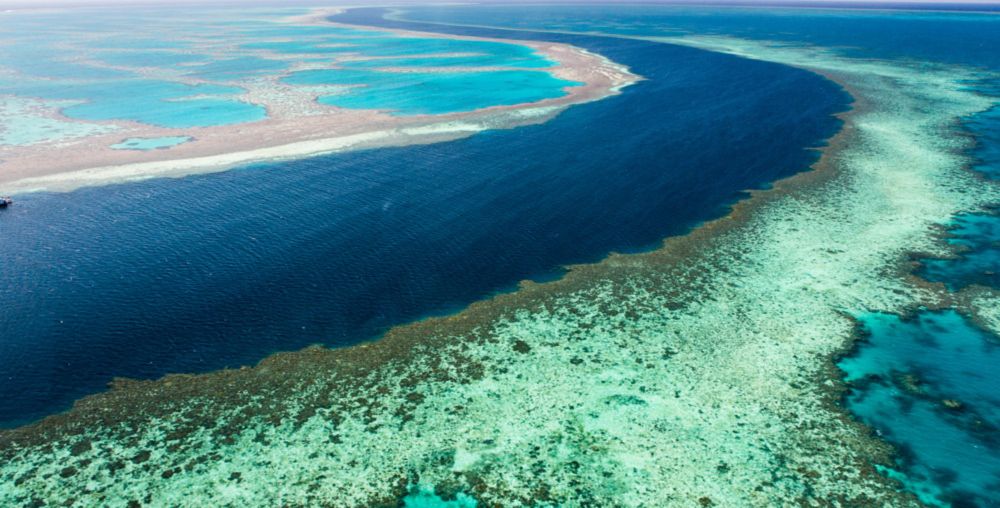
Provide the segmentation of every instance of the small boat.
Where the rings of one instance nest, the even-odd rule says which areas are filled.
[[[9,197],[0,197],[0,209],[5,208],[6,208],[10,205],[13,204],[13,200]]]

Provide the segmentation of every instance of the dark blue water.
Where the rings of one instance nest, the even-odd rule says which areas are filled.
[[[487,6],[406,6],[404,17],[411,20],[483,25],[532,30],[555,30],[637,36],[723,35],[743,38],[816,45],[836,49],[846,56],[863,58],[916,59],[933,62],[965,65],[1000,70],[1000,17],[993,13],[838,9],[822,9],[789,7],[668,5],[544,5],[526,6],[491,5]]]
[[[467,139],[425,146],[371,150],[240,169],[224,173],[79,190],[69,194],[19,195],[15,207],[0,213],[0,345],[0,421],[12,426],[65,408],[77,397],[103,389],[115,375],[142,378],[252,364],[273,351],[297,349],[314,342],[342,346],[375,337],[391,325],[453,310],[524,279],[552,277],[562,264],[597,260],[610,251],[640,250],[722,213],[748,190],[804,169],[818,156],[814,149],[840,127],[831,114],[846,109],[849,98],[832,83],[802,70],[669,45],[617,39],[449,28],[453,32],[569,42],[626,63],[647,79],[614,98],[572,108],[546,124],[484,133]],[[375,11],[352,11],[350,19],[376,24]]]

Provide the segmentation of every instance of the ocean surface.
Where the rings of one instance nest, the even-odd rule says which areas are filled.
[[[937,312],[919,311],[913,316],[870,314],[857,316],[864,339],[840,364],[851,389],[845,400],[846,407],[898,449],[897,468],[887,471],[928,504],[952,506],[1000,506],[1000,372],[1000,339],[951,309]],[[527,10],[495,5],[475,7],[413,7],[394,17],[431,22],[500,26],[515,29],[551,30],[645,37],[682,36],[692,34],[730,36],[789,44],[819,46],[852,58],[897,59],[929,65],[961,66],[981,70],[983,79],[968,85],[986,96],[1000,97],[1000,17],[994,13],[874,10],[637,6],[539,6]],[[1000,288],[1000,212],[960,214],[948,225],[948,242],[956,248],[956,256],[946,259],[921,259],[916,274],[930,281],[943,283],[951,292],[978,287]],[[964,128],[975,140],[972,169],[988,179],[1000,179],[1000,106],[965,120]]]
[[[564,264],[599,260],[609,252],[654,248],[663,237],[682,233],[705,220],[722,215],[745,191],[806,169],[841,122],[831,115],[847,109],[849,97],[832,82],[799,69],[659,43],[573,35],[454,29],[472,35],[568,42],[611,58],[647,78],[615,97],[571,108],[545,124],[479,134],[449,143],[362,151],[244,168],[223,173],[84,189],[69,193],[17,195],[17,204],[0,214],[0,312],[4,349],[0,362],[0,421],[10,427],[66,408],[77,398],[103,389],[113,377],[155,378],[169,372],[199,372],[251,364],[270,353],[318,343],[340,346],[374,338],[392,325],[451,311],[498,291],[512,290],[521,279],[545,280],[559,275]],[[356,11],[351,19],[373,20],[377,12]]]

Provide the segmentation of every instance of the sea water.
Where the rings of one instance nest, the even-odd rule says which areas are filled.
[[[907,321],[893,315],[873,314],[860,317],[866,337],[859,345],[856,353],[840,362],[852,389],[846,400],[847,406],[863,420],[898,446],[901,472],[891,471],[928,503],[958,506],[990,506],[997,500],[996,489],[1000,473],[1000,377],[995,374],[1000,361],[1000,344],[994,336],[974,326],[954,311],[934,312],[923,311]]]
[[[585,36],[467,30],[463,34],[571,43],[629,66],[647,79],[606,100],[573,107],[544,124],[484,133],[448,143],[362,151],[242,168],[223,173],[83,189],[71,193],[26,195],[0,216],[5,255],[0,258],[0,311],[5,353],[0,359],[0,421],[13,426],[68,407],[75,398],[101,390],[115,376],[154,378],[170,372],[199,372],[254,363],[270,353],[320,343],[336,347],[374,338],[392,325],[454,310],[494,292],[513,289],[519,280],[557,277],[564,264],[598,260],[611,251],[632,251],[654,247],[666,236],[680,234],[704,220],[720,216],[745,192],[806,169],[818,156],[816,149],[841,126],[833,114],[847,109],[849,97],[833,83],[803,70],[671,45]]]
[[[546,72],[515,70],[483,72],[445,73],[408,72],[403,82],[396,78],[396,74],[362,69],[339,70],[317,70],[296,72],[282,82],[300,85],[359,85],[343,93],[319,96],[319,103],[354,109],[387,109],[398,115],[437,114],[479,109],[484,107],[521,104],[564,96],[563,88],[580,85],[581,83],[556,78]]]
[[[954,311],[922,312],[906,320],[883,314],[862,315],[859,319],[867,338],[854,353],[840,363],[851,386],[846,407],[899,449],[898,468],[886,473],[898,478],[927,503],[960,506],[996,506],[1000,481],[1000,362],[997,336],[975,326]],[[983,80],[968,84],[984,95],[1000,97],[996,84],[1000,66],[1000,19],[994,14],[967,12],[642,6],[543,6],[527,11],[500,6],[407,8],[401,18],[460,24],[483,24],[520,29],[540,29],[646,37],[653,36],[720,35],[830,48],[847,57],[922,61],[929,65],[960,65],[982,70]],[[923,259],[917,274],[956,291],[975,286],[1000,287],[1000,213],[970,213],[957,216],[946,228],[957,255],[950,259]],[[969,155],[975,160],[972,169],[989,179],[1000,179],[1000,107],[966,119],[965,128],[977,141]]]
[[[4,13],[10,23],[0,23],[0,94],[24,99],[48,101],[69,100],[76,104],[55,109],[70,119],[96,123],[84,124],[98,130],[111,121],[132,121],[159,127],[181,129],[255,122],[267,118],[266,108],[243,97],[250,86],[267,89],[269,83],[296,84],[298,79],[288,74],[309,55],[310,68],[321,68],[334,81],[350,80],[356,86],[337,96],[323,96],[319,103],[333,106],[387,110],[400,115],[450,113],[565,96],[567,87],[577,85],[540,70],[557,65],[528,46],[503,42],[398,35],[390,32],[345,27],[298,25],[284,20],[307,12],[301,9],[248,9],[237,14],[228,10],[195,9],[191,12],[161,8],[144,8],[127,11],[96,8],[70,13],[57,11]],[[384,72],[384,67],[433,68],[433,72]],[[68,131],[53,130],[50,141],[59,142],[73,137]],[[418,91],[427,98],[424,102],[411,96]]]

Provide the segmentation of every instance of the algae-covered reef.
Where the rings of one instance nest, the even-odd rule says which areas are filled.
[[[143,382],[122,381],[110,392],[82,400],[72,411],[0,435],[0,504],[93,504],[343,506],[395,505],[413,488],[434,488],[445,498],[460,492],[487,506],[632,506],[917,505],[917,501],[874,469],[890,460],[890,450],[839,408],[840,376],[830,360],[850,344],[855,327],[848,314],[859,310],[896,312],[937,301],[939,289],[908,277],[907,252],[944,252],[933,231],[957,212],[975,210],[998,199],[1000,193],[964,169],[967,140],[958,130],[957,119],[989,107],[991,101],[965,89],[967,81],[980,77],[964,70],[844,59],[820,51],[771,46],[732,39],[684,39],[685,43],[817,69],[843,84],[857,98],[855,108],[813,172],[798,175],[738,205],[733,213],[644,255],[613,255],[601,263],[576,267],[559,282],[527,285],[456,314],[394,329],[378,342],[340,350],[315,348],[272,356],[256,367]]]

